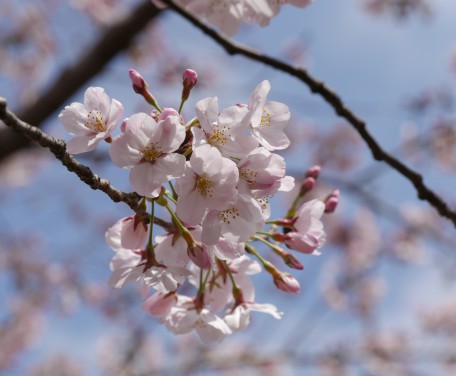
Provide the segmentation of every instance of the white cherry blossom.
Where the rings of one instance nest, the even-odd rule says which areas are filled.
[[[137,216],[130,216],[121,219],[112,226],[107,232],[110,239],[106,239],[110,243],[117,242],[117,246],[113,246],[115,247],[131,249],[138,249],[143,248],[147,240],[148,236],[148,226],[143,223]]]
[[[209,210],[202,222],[203,231],[201,240],[207,244],[215,244],[221,236],[232,242],[237,243],[245,242],[264,226],[264,221],[261,207],[253,197],[243,194],[239,194],[235,202],[221,211],[217,210]]]
[[[246,184],[254,197],[258,199],[267,196],[272,196],[279,190],[290,191],[294,186],[294,178],[286,175],[286,166],[284,158],[277,154],[271,153],[263,147],[261,147],[254,150],[239,162],[238,166],[241,184]]]
[[[163,317],[167,315],[172,307],[177,304],[178,299],[176,293],[173,292],[165,294],[157,292],[155,294],[146,299],[143,303],[141,308],[147,312],[154,317]]]
[[[234,35],[239,28],[243,18],[244,10],[243,2],[240,0],[185,0],[185,4],[187,9],[207,19],[212,24],[216,26],[224,33],[230,36]]]
[[[277,102],[266,102],[266,97],[270,89],[270,83],[266,80],[260,83],[252,92],[248,106],[249,112],[246,116],[245,120],[250,126],[254,137],[259,141],[262,146],[271,151],[284,149],[289,146],[290,141],[283,130],[290,120],[290,113],[287,105]]]
[[[321,253],[317,249],[325,243],[326,235],[323,229],[323,225],[320,219],[324,213],[325,205],[322,201],[315,199],[303,204],[298,210],[295,218],[294,227],[294,231],[287,233],[285,239],[285,243],[287,247],[303,253],[318,255]]]
[[[241,158],[249,153],[258,146],[258,141],[253,137],[247,134],[245,124],[243,120],[248,111],[246,107],[232,106],[225,109],[219,114],[217,97],[212,98],[207,98],[200,101],[196,104],[196,111],[201,128],[193,126],[192,130],[194,137],[194,148],[207,143],[219,150],[224,157],[230,157]]]
[[[152,197],[158,197],[162,184],[174,178],[178,178],[184,174],[185,164],[185,156],[172,152],[179,148],[185,138],[185,128],[180,124],[178,114],[168,111],[165,116],[160,115],[157,122],[150,116],[144,113],[134,114],[127,121],[125,125],[125,131],[113,141],[110,151],[110,156],[114,163],[120,167],[132,169],[130,173],[130,182],[137,193],[143,196]]]
[[[84,94],[84,104],[75,102],[68,106],[60,113],[59,118],[67,131],[75,137],[67,143],[67,151],[71,154],[76,154],[90,151],[94,149],[100,141],[111,139],[111,133],[115,128],[123,113],[123,107],[121,103],[115,99],[110,100],[102,87],[89,87]]]
[[[259,312],[267,313],[277,319],[281,319],[283,313],[278,311],[274,305],[270,304],[263,304],[244,302],[236,307],[231,311],[224,316],[225,321],[232,331],[241,331],[245,329],[249,325],[250,321],[250,312],[254,311]]]
[[[168,314],[163,320],[164,323],[168,330],[177,335],[189,333],[194,329],[204,343],[221,342],[225,336],[233,333],[226,323],[219,317],[204,307],[199,313],[193,306],[192,299],[184,296],[179,296],[177,304],[171,308]]]
[[[122,244],[122,225],[119,221],[105,233],[105,237],[107,242],[115,253],[111,261],[110,266],[112,273],[109,279],[110,286],[117,288],[123,287],[126,283],[141,280],[148,286],[153,288],[160,292],[165,293],[176,290],[179,284],[183,283],[188,272],[182,267],[178,265],[174,265],[168,268],[166,265],[156,265],[146,268],[147,258],[145,249],[127,249]]]
[[[198,224],[203,217],[207,209],[223,210],[236,200],[237,194],[236,186],[238,181],[239,176],[237,168],[234,162],[222,156],[218,150],[206,144],[199,147],[194,150],[189,162],[184,176],[176,181],[175,189],[179,196],[177,203],[177,214],[184,221],[190,224]]]

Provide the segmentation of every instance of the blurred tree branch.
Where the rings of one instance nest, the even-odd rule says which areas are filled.
[[[127,48],[132,41],[160,11],[155,8],[149,0],[144,0],[138,4],[131,14],[121,21],[107,28],[95,43],[87,49],[87,53],[71,66],[65,69],[45,91],[39,95],[37,100],[26,107],[16,111],[19,118],[28,123],[40,127],[44,121],[56,111],[81,87],[89,80],[104,69],[114,56]],[[9,155],[25,147],[30,146],[30,142],[22,136],[7,129],[0,131],[0,162]]]
[[[199,29],[223,48],[230,55],[234,55],[238,54],[254,61],[259,62],[280,71],[287,73],[305,83],[313,93],[320,95],[334,110],[337,114],[348,121],[355,129],[368,146],[374,159],[378,161],[383,161],[410,181],[416,189],[419,199],[426,201],[436,209],[440,215],[450,220],[456,228],[456,212],[450,209],[447,203],[432,190],[425,185],[422,176],[391,155],[383,149],[367,129],[366,122],[355,114],[343,101],[339,95],[322,81],[316,79],[307,72],[304,68],[294,67],[280,60],[261,53],[241,44],[235,42],[219,33],[204,23],[196,16],[171,0],[161,0],[172,9]]]

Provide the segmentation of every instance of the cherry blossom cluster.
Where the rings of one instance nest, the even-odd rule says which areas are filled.
[[[109,284],[118,289],[130,282],[141,281],[145,298],[151,289],[155,292],[144,301],[143,309],[157,318],[174,334],[183,334],[195,330],[204,342],[220,341],[227,335],[248,327],[251,311],[265,312],[280,320],[282,314],[272,304],[257,304],[251,276],[264,270],[271,275],[277,288],[285,292],[298,293],[301,286],[291,274],[282,271],[258,253],[252,242],[265,244],[292,269],[304,269],[295,255],[282,249],[281,244],[300,253],[319,255],[318,249],[325,243],[325,234],[321,220],[322,214],[333,212],[339,200],[338,190],[334,191],[323,200],[315,199],[305,201],[304,197],[314,187],[321,168],[314,166],[308,170],[295,199],[284,218],[270,220],[269,199],[279,191],[291,191],[294,187],[294,178],[287,176],[284,158],[273,151],[288,148],[290,141],[283,131],[291,116],[285,104],[266,100],[270,87],[269,81],[262,81],[253,91],[247,104],[238,104],[220,110],[217,97],[202,98],[196,105],[196,117],[186,122],[180,112],[197,80],[197,73],[189,69],[184,72],[180,109],[161,108],[138,72],[131,70],[130,75],[134,91],[142,96],[154,109],[149,113],[135,113],[121,122],[120,133],[113,137],[112,133],[123,116],[123,106],[118,100],[110,99],[102,88],[90,86],[85,93],[84,103],[73,103],[62,111],[59,117],[66,129],[75,136],[67,143],[68,152],[75,154],[90,151],[102,140],[110,143],[110,157],[117,166],[130,170],[129,180],[135,191],[143,197],[140,204],[146,210],[150,210],[150,223],[145,223],[137,214],[122,218],[106,231],[106,241],[115,253],[110,265],[112,272]],[[164,234],[153,233],[156,204],[168,211],[172,222]],[[193,296],[183,295],[193,289],[197,291]]]
[[[272,18],[276,16],[280,11],[283,4],[290,4],[300,8],[304,8],[314,0],[177,0],[176,2],[188,10],[205,19],[210,23],[216,26],[224,33],[230,36],[234,35],[238,30],[242,23],[253,24],[258,24],[263,27],[267,26]],[[166,7],[161,0],[152,0],[152,4],[160,8]]]

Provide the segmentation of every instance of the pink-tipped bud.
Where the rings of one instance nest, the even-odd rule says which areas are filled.
[[[163,317],[167,315],[170,310],[177,302],[177,297],[175,292],[165,294],[158,292],[144,301],[141,308],[152,316],[155,317]]]
[[[308,169],[305,175],[306,179],[307,177],[311,177],[315,179],[316,180],[318,179],[321,169],[321,167],[317,165],[315,165]]]
[[[197,74],[194,70],[188,69],[186,69],[183,74],[183,83],[184,87],[189,87],[190,89],[194,87],[196,84],[198,79],[198,75]]]
[[[325,203],[325,213],[333,213],[338,205],[340,198],[340,191],[336,189],[328,195],[324,201]]]
[[[306,177],[303,182],[301,186],[300,192],[300,196],[303,196],[314,188],[316,182],[315,178],[311,177]]]
[[[288,239],[287,235],[282,233],[273,233],[271,237],[272,237],[272,239],[278,242],[284,243],[283,242]]]
[[[282,272],[275,275],[274,276],[274,282],[277,288],[280,290],[285,292],[290,293],[296,294],[300,292],[300,285],[299,283],[291,274]]]
[[[189,69],[186,69],[183,74],[183,84],[182,99],[183,101],[187,100],[190,94],[191,89],[197,84],[198,77],[197,73],[193,70]]]
[[[278,219],[274,221],[274,224],[279,226],[286,227],[293,227],[296,221],[296,218],[288,219],[284,218],[282,219]]]
[[[130,69],[129,72],[130,79],[131,79],[134,91],[139,94],[143,94],[146,89],[147,91],[147,84],[143,78],[136,70]]]
[[[291,268],[294,269],[299,270],[303,270],[304,268],[304,267],[301,263],[293,254],[289,253],[285,253],[283,257],[284,262]]]
[[[158,108],[158,105],[155,99],[152,94],[152,93],[149,92],[147,83],[145,81],[141,75],[136,71],[130,68],[129,72],[130,78],[132,82],[133,90],[138,94],[142,95],[147,102],[156,108]]]
[[[188,247],[187,252],[189,257],[194,264],[203,269],[207,269],[211,267],[211,260],[209,255],[206,249],[202,243],[195,242],[190,246]]]

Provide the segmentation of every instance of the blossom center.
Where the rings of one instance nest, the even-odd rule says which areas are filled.
[[[87,115],[87,119],[85,123],[84,124],[85,127],[97,133],[104,132],[106,129],[101,111],[90,111]]]
[[[265,109],[263,109],[260,125],[263,126],[270,126],[271,116],[269,112]]]
[[[269,201],[267,197],[261,197],[263,198],[257,199],[257,201],[262,208],[263,209],[267,209],[268,205],[269,205]]]
[[[256,182],[256,178],[258,174],[258,172],[250,169],[248,168],[242,168],[240,171],[240,177],[244,179],[248,184],[253,184]]]
[[[231,224],[231,220],[236,220],[236,218],[240,216],[239,210],[235,207],[232,207],[232,208],[225,210],[220,213],[220,217],[223,222],[227,224]]]
[[[142,153],[143,153],[143,158],[147,161],[151,162],[155,162],[158,158],[162,154],[161,147],[157,145],[154,145],[150,146],[146,146]]]
[[[206,134],[209,143],[213,146],[222,146],[226,144],[228,140],[229,134],[227,137],[226,132],[229,131],[228,127],[224,126],[223,128],[216,128],[212,129],[210,134],[208,135]]]
[[[214,183],[210,180],[204,177],[198,177],[196,183],[196,188],[197,190],[202,196],[207,197],[207,196],[212,197],[213,193],[213,189]]]

